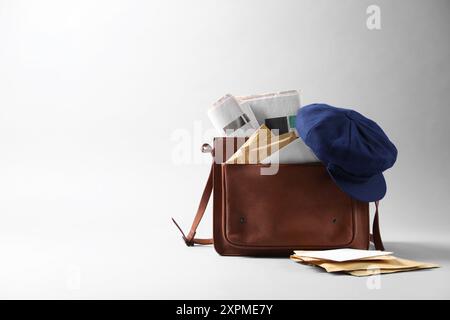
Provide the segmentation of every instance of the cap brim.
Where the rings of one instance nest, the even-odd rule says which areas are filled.
[[[326,169],[332,178],[341,190],[356,199],[365,202],[371,202],[381,200],[385,196],[387,187],[384,177],[382,173],[377,174],[368,179],[364,181],[351,181],[342,177],[328,168]]]

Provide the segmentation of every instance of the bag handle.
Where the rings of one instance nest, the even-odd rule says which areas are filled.
[[[187,246],[192,246],[195,244],[199,244],[204,245],[213,244],[213,238],[195,238],[196,230],[202,219],[211,195],[213,188],[213,171],[214,161],[211,166],[210,173],[201,198],[198,209],[187,237],[173,217],[172,220],[181,233],[183,239]],[[208,144],[203,144],[201,149],[203,153],[212,153],[212,147]]]
[[[187,246],[192,246],[196,244],[204,245],[213,244],[213,238],[195,238],[196,231],[203,217],[213,189],[213,170],[214,162],[212,163],[208,179],[201,198],[197,212],[195,216],[189,232],[187,237],[173,217],[172,220],[181,233],[183,239]],[[385,250],[381,236],[379,224],[379,201],[375,201],[375,212],[373,221],[372,226],[372,232],[370,235],[370,241],[374,243],[375,249],[383,251]],[[207,153],[212,153],[213,150],[209,144],[202,144],[202,152]]]

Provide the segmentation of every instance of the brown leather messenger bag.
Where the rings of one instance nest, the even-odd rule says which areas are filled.
[[[375,202],[375,211],[371,235],[370,228],[369,203],[359,201],[352,198],[340,190],[328,175],[324,166],[320,163],[300,164],[279,164],[277,173],[272,175],[261,175],[261,169],[268,166],[260,164],[226,164],[225,162],[246,140],[237,138],[214,138],[214,149],[206,144],[202,146],[202,152],[210,152],[213,156],[213,161],[207,182],[196,214],[189,233],[185,234],[173,218],[171,218],[180,231],[187,246],[213,244],[217,252],[222,255],[247,256],[288,256],[294,250],[318,250],[344,248],[368,249],[371,240],[377,250],[384,250],[379,227],[378,202]],[[213,238],[195,238],[196,230],[204,214],[211,195],[213,193]]]

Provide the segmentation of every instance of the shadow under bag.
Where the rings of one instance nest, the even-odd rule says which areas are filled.
[[[214,138],[214,148],[204,144],[201,151],[213,153],[213,161],[207,183],[196,215],[189,233],[186,236],[176,222],[172,219],[182,234],[186,245],[191,246],[195,244],[214,244],[214,248],[220,255],[243,256],[288,256],[295,250],[317,250],[343,248],[368,249],[370,241],[374,242],[376,250],[384,250],[380,234],[378,216],[378,202],[374,202],[376,209],[373,222],[373,236],[370,231],[369,203],[353,199],[337,187],[321,163],[299,164],[279,164],[278,172],[273,175],[261,175],[261,169],[269,166],[261,164],[227,164],[223,163],[246,141],[242,138]],[[205,212],[211,193],[213,193],[213,238],[207,239],[195,238],[196,230]]]

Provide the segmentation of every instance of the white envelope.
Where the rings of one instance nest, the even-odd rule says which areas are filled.
[[[266,164],[274,163],[285,164],[301,163],[320,162],[309,147],[305,144],[301,138],[296,139],[279,150],[273,153],[268,157],[262,160],[261,163]]]
[[[304,250],[298,251],[294,251],[295,255],[301,256],[320,259],[333,261],[340,262],[356,260],[365,258],[381,256],[390,255],[393,253],[391,252],[376,250],[369,250],[351,249],[345,248],[343,249],[336,249],[328,250],[312,251]]]

